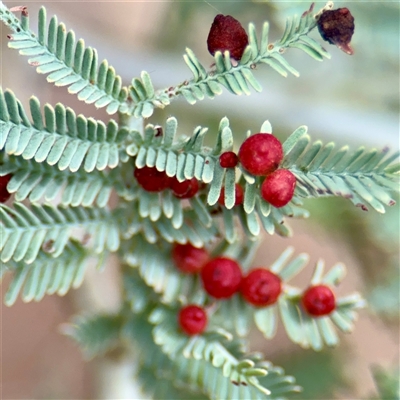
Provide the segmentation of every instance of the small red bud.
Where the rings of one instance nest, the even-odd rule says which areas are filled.
[[[232,151],[228,151],[230,152],[225,152],[220,155],[219,160],[220,164],[222,168],[235,168],[237,165],[239,161],[237,154]]]
[[[178,315],[178,321],[181,328],[186,334],[190,336],[202,333],[205,329],[207,325],[207,316],[206,312],[203,308],[196,305],[188,305],[181,309]]]
[[[335,296],[333,292],[328,286],[322,285],[318,285],[308,288],[304,293],[302,299],[302,304],[306,312],[311,315],[316,317],[330,314],[336,307]]]

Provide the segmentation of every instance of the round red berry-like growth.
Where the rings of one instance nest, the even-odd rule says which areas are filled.
[[[242,186],[237,183],[235,185],[235,206],[243,204],[244,198],[244,192]],[[225,199],[224,201],[225,193],[225,189],[226,188],[222,187],[218,201],[219,204],[224,205],[225,205]]]
[[[319,285],[308,288],[304,293],[302,299],[302,304],[304,308],[307,313],[313,316],[322,316],[330,314],[335,308],[335,296],[332,290],[328,286],[322,285]]]
[[[172,249],[172,258],[175,264],[180,271],[186,273],[195,273],[199,272],[207,261],[209,257],[207,250],[203,248],[197,248],[189,243],[185,244],[181,244],[175,243]]]
[[[149,167],[145,166],[145,167],[138,169],[137,167],[134,171],[134,176],[137,180],[140,186],[145,190],[149,192],[160,192],[167,188],[169,184],[169,178],[164,171],[159,171],[154,167]]]
[[[242,276],[240,266],[235,260],[224,257],[218,257],[211,260],[205,264],[201,272],[201,276],[204,288],[207,293],[215,298],[224,299],[229,298],[239,290],[241,284]]]
[[[294,175],[288,170],[284,169],[280,169],[267,176],[261,186],[261,194],[264,200],[265,200],[275,207],[279,208],[284,206],[290,202],[293,197],[295,189],[296,183],[296,179]]]
[[[11,197],[11,193],[9,193],[7,189],[7,185],[11,179],[12,178],[12,174],[6,174],[8,175],[1,176],[0,179],[0,203],[5,203]]]
[[[193,178],[189,180],[185,180],[181,182],[178,181],[176,177],[172,177],[170,181],[169,185],[175,197],[182,199],[187,199],[191,198],[195,196],[199,189],[199,184],[196,178]]]
[[[189,305],[182,308],[179,313],[178,317],[178,321],[181,328],[187,335],[194,335],[202,333],[205,329],[207,324],[207,315],[204,309],[196,305]]]
[[[271,134],[261,133],[257,133],[247,138],[242,144],[238,154],[240,162],[245,169],[252,174],[259,176],[267,175],[276,170],[283,158],[283,151],[281,142],[276,137]]]
[[[227,15],[218,14],[213,21],[207,40],[208,51],[213,55],[218,51],[224,52],[224,51],[228,50],[232,58],[236,60],[240,60],[244,51],[248,44],[248,35],[238,20],[237,20],[231,16]]]
[[[225,152],[220,155],[219,160],[220,164],[222,168],[232,168],[236,167],[239,161],[237,154],[235,152],[229,151],[230,152]]]
[[[248,275],[243,278],[241,289],[242,294],[245,300],[252,305],[260,307],[272,305],[276,302],[282,290],[281,280],[280,277],[268,270],[261,268],[251,270]]]

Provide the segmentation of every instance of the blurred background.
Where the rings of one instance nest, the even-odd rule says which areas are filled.
[[[320,63],[294,48],[286,54],[287,59],[300,73],[300,77],[283,78],[267,66],[259,66],[256,76],[263,86],[263,92],[240,97],[224,92],[221,96],[191,106],[183,100],[176,100],[165,110],[157,110],[148,122],[161,125],[169,115],[178,117],[180,132],[190,134],[197,125],[209,126],[211,140],[221,117],[227,116],[239,145],[248,130],[257,131],[266,119],[270,120],[276,135],[283,139],[300,125],[307,125],[312,138],[327,142],[332,140],[341,145],[399,149],[399,37],[400,7],[398,2],[369,2],[353,0],[335,3],[335,8],[347,6],[355,18],[355,32],[352,43],[356,54],[349,56],[331,45],[323,43],[333,57]],[[339,261],[345,262],[349,275],[339,290],[340,295],[360,290],[367,298],[370,308],[362,311],[354,333],[344,336],[338,349],[315,352],[298,348],[287,339],[282,329],[270,343],[255,334],[252,340],[253,348],[263,351],[274,364],[281,365],[305,388],[300,399],[351,399],[378,398],[370,367],[375,363],[390,371],[399,366],[399,206],[394,206],[384,215],[355,209],[346,199],[309,200],[305,205],[311,212],[310,220],[290,222],[296,235],[290,239],[266,236],[254,264],[272,262],[289,245],[295,246],[296,254],[309,251],[312,263],[323,257],[328,267]],[[265,19],[271,22],[270,41],[280,39],[286,17],[304,12],[311,4],[303,1],[225,1],[138,2],[45,1],[49,18],[54,14],[88,44],[98,50],[100,60],[106,57],[127,84],[143,70],[149,71],[156,88],[170,87],[192,77],[182,58],[186,46],[190,47],[205,65],[213,63],[206,46],[208,31],[216,14],[230,14],[246,26],[253,21],[260,30]],[[112,262],[103,272],[89,271],[83,286],[62,298],[51,296],[38,303],[23,304],[21,300],[11,308],[2,306],[0,317],[1,328],[1,399],[113,399],[120,398],[145,399],[130,380],[132,366],[125,360],[108,359],[85,362],[78,348],[67,338],[60,334],[60,325],[79,311],[116,310],[119,304],[118,263]],[[32,94],[53,105],[60,101],[80,113],[107,121],[108,117],[103,111],[81,103],[65,89],[52,87],[15,51],[7,48],[7,29],[1,26],[1,83],[3,88],[11,88],[26,107]],[[25,1],[29,11],[32,29],[36,30],[36,15],[42,3]],[[310,267],[303,274],[298,285],[306,285],[312,272]],[[6,276],[0,290],[5,291],[9,282]],[[22,4],[5,1],[9,7]],[[316,8],[322,8],[325,2],[317,2]],[[316,30],[312,36],[322,42]]]

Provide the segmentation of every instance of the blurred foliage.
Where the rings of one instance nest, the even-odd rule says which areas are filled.
[[[354,207],[351,203],[338,198],[326,198],[324,199],[311,199],[306,201],[305,205],[307,209],[312,210],[310,219],[316,223],[320,224],[335,235],[339,235],[343,241],[347,243],[364,267],[364,273],[376,282],[376,279],[382,279],[382,268],[388,267],[392,260],[392,256],[398,253],[398,248],[399,244],[398,237],[399,233],[400,209],[397,205],[388,209],[386,214],[379,214],[373,211],[366,212]]]
[[[297,395],[293,395],[293,399],[305,400],[320,399],[333,399],[338,387],[342,390],[349,388],[349,383],[346,379],[341,368],[338,368],[340,361],[338,353],[330,350],[320,352],[298,351],[293,354],[287,355],[279,359],[279,363],[285,370],[289,374],[295,376],[298,384],[303,387],[303,391]]]
[[[400,381],[399,376],[400,371],[398,365],[391,369],[385,369],[375,364],[372,368],[372,372],[380,400],[396,400],[400,399]],[[376,399],[376,396],[371,396],[370,399]]]

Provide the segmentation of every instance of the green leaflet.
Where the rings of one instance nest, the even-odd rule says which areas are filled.
[[[40,163],[45,161],[50,165],[56,164],[60,170],[68,169],[73,172],[82,168],[87,172],[117,167],[120,161],[120,149],[121,143],[129,132],[124,129],[119,129],[115,121],[110,120],[107,126],[102,122],[90,118],[86,119],[83,115],[76,116],[73,110],[58,103],[54,108],[47,104],[42,112],[39,101],[33,96],[30,101],[30,109],[32,117],[32,122],[29,121],[21,104],[11,91],[0,92],[0,107],[2,111],[0,122],[2,133],[0,141],[0,149],[5,149],[7,154],[19,156],[26,160],[32,159]]]
[[[157,399],[191,400],[208,400],[209,398],[192,387],[187,387],[181,382],[177,383],[175,378],[166,371],[160,371],[159,369],[152,366],[141,366],[136,377],[141,388],[146,394],[152,398]]]
[[[152,323],[157,323],[156,327],[152,329],[147,319],[147,314],[136,316],[125,325],[124,333],[127,339],[135,344],[140,343],[141,370],[145,369],[156,370],[158,380],[172,380],[178,388],[203,393],[209,398],[229,398],[278,399],[291,392],[300,390],[293,377],[285,376],[283,370],[265,361],[259,353],[246,354],[242,342],[232,339],[232,337],[222,330],[207,333],[202,337],[196,336],[191,339],[187,337],[179,340],[180,346],[184,346],[181,350],[174,345],[173,338],[177,339],[178,332],[168,331],[168,338],[173,346],[168,349],[178,351],[172,357],[165,354],[159,345],[150,340],[151,333],[156,331],[161,319],[166,315],[170,315],[172,310],[156,309],[150,316]],[[238,385],[240,381],[244,382],[247,378],[251,382],[248,386]],[[268,394],[266,388],[270,389],[272,393]],[[203,398],[196,394],[195,399]],[[237,365],[233,365],[236,359]],[[268,374],[264,376],[267,369]],[[166,328],[165,323],[162,329]]]
[[[399,372],[398,367],[394,365],[388,368],[387,367],[383,367],[375,363],[371,368],[373,377],[375,382],[375,386],[378,392],[380,399],[393,398],[398,398],[400,395],[400,391],[398,383],[398,376]]]
[[[94,356],[103,355],[106,351],[110,350],[118,344],[120,336],[123,320],[120,315],[112,315],[102,314],[89,317],[78,316],[69,324],[63,327],[63,332],[79,344],[87,359],[93,358]]]
[[[121,249],[122,259],[128,266],[137,268],[138,273],[145,283],[153,289],[155,293],[159,294],[161,301],[167,304],[176,303],[179,299],[186,298],[188,299],[200,290],[199,282],[198,278],[193,275],[186,275],[179,272],[173,263],[170,256],[171,250],[171,246],[165,245],[160,240],[157,244],[158,252],[151,251],[155,246],[148,243],[142,235],[136,235],[133,240],[124,242]]]
[[[135,164],[137,168],[142,168],[146,166],[152,167],[156,166],[159,171],[166,171],[168,176],[175,176],[181,181],[195,177],[198,180],[209,183],[214,179],[214,169],[217,160],[221,152],[231,150],[233,142],[232,132],[225,123],[229,124],[224,118],[221,122],[216,141],[216,145],[213,150],[203,145],[204,137],[208,130],[207,128],[197,127],[190,138],[177,138],[177,122],[175,118],[171,117],[166,121],[165,128],[165,133],[162,128],[151,125],[146,126],[145,135],[143,139],[137,131],[131,134],[135,141],[127,147],[127,152],[130,156],[135,157]]]
[[[181,205],[177,203],[177,208],[172,210],[172,216],[162,215],[157,203],[155,207],[157,215],[152,217],[146,212],[146,217],[142,217],[140,213],[144,213],[144,209],[140,210],[140,204],[136,201],[129,203],[129,214],[124,211],[128,205],[120,209],[121,213],[125,212],[128,216],[123,222],[124,226],[121,230],[125,238],[130,238],[136,234],[141,233],[149,243],[156,243],[160,237],[170,243],[176,242],[181,243],[191,242],[194,246],[200,247],[213,241],[218,231],[215,225],[209,225],[208,221],[200,221],[195,206],[194,209],[186,209],[182,210]],[[154,222],[151,218],[157,218]]]
[[[8,191],[15,194],[15,200],[20,202],[28,198],[32,203],[36,203],[43,199],[49,202],[54,201],[61,192],[61,203],[66,206],[71,205],[75,207],[82,205],[85,207],[95,204],[100,207],[106,207],[113,187],[116,187],[121,196],[126,196],[126,191],[123,187],[123,182],[117,169],[110,172],[98,171],[94,171],[90,174],[80,170],[72,174],[69,170],[61,171],[52,167],[45,163],[37,163],[33,161],[24,160],[20,157],[9,156],[8,159],[4,160],[0,168],[0,176],[12,173],[12,178],[8,185]]]
[[[77,207],[68,207],[32,204],[31,208],[28,208],[21,203],[14,203],[14,209],[0,204],[0,212],[3,224],[1,228],[1,241],[0,246],[2,262],[7,262],[12,259],[17,262],[22,261],[28,264],[33,263],[42,249],[53,257],[59,257],[63,252],[72,234],[72,229],[78,227],[84,228],[85,236],[84,241],[90,240],[91,246],[96,254],[106,250],[115,251],[119,248],[119,234],[118,223],[110,212],[104,209]]]
[[[224,342],[233,340],[230,336],[222,335],[222,331],[219,332],[210,330],[209,335],[206,333],[200,336],[196,335],[191,338],[177,331],[174,319],[174,312],[166,309],[157,308],[149,315],[149,322],[155,325],[153,329],[153,334],[154,342],[161,347],[162,351],[172,359],[181,353],[188,359],[203,360],[221,371],[223,375],[236,384],[242,385],[246,388],[250,386],[258,390],[265,395],[269,395],[270,391],[259,383],[258,376],[265,376],[269,371],[257,365],[254,361],[246,359],[241,359],[240,355],[230,349]],[[224,387],[222,390],[228,389]]]
[[[156,95],[150,76],[145,70],[141,74],[141,79],[137,78],[132,79],[131,84],[128,89],[130,97],[133,99],[133,106],[131,106],[128,112],[137,118],[144,117],[142,118],[147,118],[151,116],[155,107],[162,108],[170,104],[169,96],[166,90],[158,95]]]
[[[94,104],[97,108],[106,107],[108,114],[113,114],[119,110],[123,112],[127,109],[124,103],[128,95],[127,89],[122,87],[121,77],[115,74],[114,68],[108,65],[107,60],[102,61],[98,68],[98,58],[96,50],[89,47],[85,48],[83,39],[76,41],[74,31],[67,31],[64,24],[59,24],[55,16],[51,18],[48,27],[45,7],[40,8],[38,19],[38,32],[37,36],[30,30],[27,17],[23,13],[19,21],[1,2],[0,7],[1,12],[0,19],[14,32],[10,36],[9,47],[19,50],[20,54],[28,56],[28,63],[36,68],[38,73],[48,74],[47,81],[58,86],[68,86],[68,91],[73,94],[77,94],[79,100],[89,104]]]
[[[4,299],[6,305],[10,306],[14,304],[20,293],[24,302],[37,301],[41,301],[46,294],[50,295],[56,293],[61,296],[66,294],[70,288],[76,288],[81,285],[88,262],[89,253],[77,242],[73,241],[69,241],[66,245],[61,255],[56,258],[42,250],[39,253],[33,264],[27,264],[22,261],[12,261],[8,263],[9,271],[14,273]]]
[[[312,143],[310,138],[303,129],[299,128],[287,140],[283,145],[285,156],[281,166],[290,169],[297,178],[297,194],[302,197],[339,196],[347,198],[357,206],[367,210],[370,205],[377,211],[381,213],[385,213],[385,206],[392,206],[395,202],[391,195],[399,190],[398,181],[398,168],[392,164],[399,156],[399,152],[389,155],[386,147],[380,151],[375,149],[367,150],[363,147],[351,152],[347,146],[337,150],[334,143],[323,144],[319,141]]]

